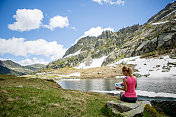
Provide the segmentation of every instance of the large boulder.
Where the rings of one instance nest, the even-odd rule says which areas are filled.
[[[174,49],[173,49],[169,57],[173,59],[176,59],[176,48]]]
[[[160,35],[159,34],[158,41],[158,48],[161,47],[169,47],[174,44],[175,44],[176,40],[176,33],[175,32],[173,33],[164,33]]]
[[[152,106],[153,106],[158,110],[165,113],[167,115],[172,117],[176,116],[176,110],[175,112],[176,108],[176,101],[172,100],[168,101],[170,100],[166,101],[158,100],[155,100],[151,101]]]
[[[128,117],[132,117],[141,113],[143,113],[145,105],[148,104],[150,105],[150,102],[148,101],[138,101],[135,103],[131,103],[120,101],[107,101],[107,106],[112,109],[112,112],[117,115],[120,113],[122,113],[120,114]]]

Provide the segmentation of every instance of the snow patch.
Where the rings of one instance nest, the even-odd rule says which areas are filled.
[[[133,57],[127,58],[122,59],[116,62],[115,64],[123,64],[121,63],[128,64],[132,64],[136,65],[135,68],[136,69],[139,71],[135,73],[137,73],[143,75],[144,75],[148,74],[150,78],[151,77],[156,77],[160,76],[165,77],[169,77],[167,76],[172,77],[174,75],[176,75],[176,66],[170,65],[167,64],[170,63],[176,62],[176,59],[172,59],[167,55],[168,56],[164,56],[159,58],[152,58],[148,59],[144,58],[140,58],[140,56]],[[168,68],[168,71],[163,71],[164,69],[162,68]],[[114,66],[114,64],[110,64],[112,65],[107,65],[110,66]]]
[[[80,52],[81,50],[78,51],[72,54],[70,54],[64,57],[65,58],[73,56],[80,54]]]
[[[77,73],[73,73],[68,75],[58,75],[61,77],[75,77],[73,76],[77,77],[80,77],[80,73],[78,71]]]
[[[80,78],[80,73],[78,71],[77,73],[73,73],[68,76],[79,76]]]
[[[168,22],[170,21],[163,21],[165,22],[160,22],[152,23],[152,25],[156,25],[163,24]]]
[[[77,67],[73,67],[79,69],[86,69],[90,68],[101,67],[101,66],[103,62],[107,56],[102,57],[97,59],[93,59],[91,65],[90,66],[86,66],[85,62],[86,64],[86,61],[82,63]]]

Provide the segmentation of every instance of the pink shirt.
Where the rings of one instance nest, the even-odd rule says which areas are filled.
[[[134,78],[132,78],[129,76],[127,76],[127,90],[124,94],[125,97],[137,97],[135,90],[136,80],[135,76]]]

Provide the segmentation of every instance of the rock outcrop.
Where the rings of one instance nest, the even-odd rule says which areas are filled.
[[[108,101],[107,104],[108,107],[112,109],[112,112],[116,115],[118,115],[120,112],[120,114],[125,116],[128,117],[132,117],[136,115],[141,114],[144,110],[145,105],[148,104],[150,105],[150,102],[148,101],[138,101],[135,103],[131,103],[120,101]]]
[[[173,19],[172,17],[175,17],[176,9],[176,1],[174,1],[174,2],[169,4],[162,10],[148,20],[147,23],[151,23],[156,22],[163,20],[170,19],[168,18]]]

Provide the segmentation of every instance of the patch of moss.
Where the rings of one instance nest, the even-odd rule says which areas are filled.
[[[113,113],[111,108],[110,108],[106,105],[105,104],[103,108],[101,108],[101,112],[104,113],[102,114],[108,117],[124,117],[124,116],[120,114],[120,113],[116,115],[116,114]]]
[[[156,109],[157,108],[153,108],[155,107],[148,105],[150,104],[146,104],[144,108],[144,112],[143,117],[158,117],[159,115],[159,114]]]

